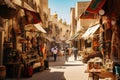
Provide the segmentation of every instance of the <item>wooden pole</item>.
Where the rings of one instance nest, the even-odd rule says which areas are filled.
[[[0,39],[1,37],[0,42],[0,66],[4,65],[3,64],[3,48],[4,36],[4,31],[0,31]]]

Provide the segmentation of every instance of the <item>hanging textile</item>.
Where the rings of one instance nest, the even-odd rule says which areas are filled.
[[[97,17],[97,15],[100,9],[102,9],[106,1],[107,0],[92,0],[90,4],[86,10],[85,13],[84,11],[80,17],[82,19],[96,19]]]
[[[22,3],[24,4],[19,4],[23,2],[19,2],[16,0],[14,0],[13,3],[20,8],[23,9],[23,13],[25,13],[22,15],[25,15],[21,18],[23,18],[24,22],[26,25],[29,24],[36,24],[42,22],[41,16],[40,16],[39,12],[36,12],[30,5],[25,2]]]
[[[106,0],[92,0],[92,1],[89,6],[86,10],[87,11],[93,13],[98,13],[101,8],[102,10],[103,5],[105,4]]]
[[[27,24],[36,24],[42,22],[41,18],[39,14],[40,13],[30,11],[25,9],[24,8],[25,13],[25,17],[26,17]]]

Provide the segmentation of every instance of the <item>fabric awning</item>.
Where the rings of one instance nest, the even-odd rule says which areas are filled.
[[[88,28],[86,32],[82,35],[82,38],[86,39],[92,36],[97,30],[100,26],[100,24],[98,24],[94,26]]]
[[[83,18],[84,19],[89,16],[90,17],[93,17],[91,16],[87,14],[88,15],[83,15],[85,12],[91,12],[89,13],[98,14],[99,10],[101,9],[105,10],[105,14],[106,16],[110,16],[113,17],[111,16],[116,17],[120,15],[120,5],[119,7],[120,3],[119,5],[120,1],[120,0],[92,0],[90,4],[86,10],[85,11],[84,13],[83,11],[83,14],[79,17],[82,19]],[[91,18],[91,19],[92,19],[93,18]]]
[[[86,32],[82,35],[82,38],[84,38],[88,37],[92,29],[91,27],[89,28],[88,28]]]
[[[15,5],[9,0],[4,0],[0,1],[0,15],[2,18],[9,19],[14,17],[17,12],[17,9]]]
[[[86,10],[85,9],[85,13],[84,11],[80,17],[82,19],[96,19],[97,18],[96,14],[97,15],[100,9],[102,9],[102,8],[104,5],[106,1],[107,0],[92,0],[90,4]]]
[[[40,31],[44,33],[47,33],[42,27],[39,22],[38,24],[34,24],[35,27]]]
[[[35,24],[43,21],[42,20],[42,19],[39,12],[35,11],[31,6],[28,6],[30,5],[25,2],[20,1],[22,0],[13,0],[13,3],[16,5],[20,8],[24,10],[24,12],[22,14],[23,17],[25,17],[24,21],[25,20],[24,24],[28,25],[29,24]]]
[[[80,33],[78,31],[77,33],[71,36],[71,40],[72,40],[78,37]]]
[[[10,7],[16,9],[16,6],[9,0],[4,0],[5,4],[9,6],[7,7]]]
[[[23,2],[20,0],[12,0],[13,3],[18,6],[22,8],[26,9],[30,11],[36,12],[34,9],[25,2],[21,3]]]
[[[66,39],[66,43],[72,40],[73,40],[79,36],[80,32],[78,32],[73,35],[67,40]]]
[[[92,0],[92,1],[86,10],[87,11],[93,13],[98,13],[101,8],[102,10],[103,5],[105,4],[106,0]]]
[[[69,43],[72,41],[69,39],[64,42]]]

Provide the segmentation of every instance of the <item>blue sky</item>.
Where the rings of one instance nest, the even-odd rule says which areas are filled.
[[[51,14],[54,14],[56,12],[58,14],[58,18],[62,18],[64,20],[62,21],[66,21],[69,25],[70,23],[70,9],[71,7],[75,7],[76,3],[76,2],[83,1],[92,1],[90,0],[48,0],[48,5],[51,10]]]

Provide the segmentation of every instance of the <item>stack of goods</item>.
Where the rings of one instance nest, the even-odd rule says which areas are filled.
[[[102,64],[102,59],[98,57],[97,57],[90,59],[88,62],[88,70],[90,71],[97,70],[101,70]]]

